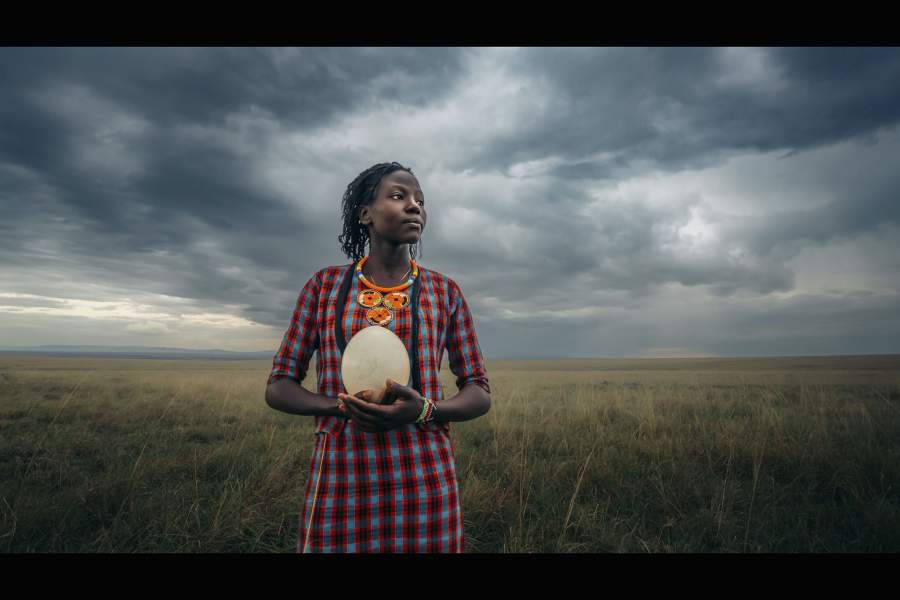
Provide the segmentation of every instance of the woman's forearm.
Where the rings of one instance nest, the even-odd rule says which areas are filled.
[[[267,386],[265,396],[267,404],[272,408],[286,413],[298,415],[327,416],[343,416],[338,408],[337,398],[333,398],[311,392],[290,378],[282,378]]]
[[[467,421],[481,416],[489,411],[491,400],[490,396],[483,388],[476,384],[471,383],[466,385],[454,396],[435,403],[434,420],[443,422],[450,421]]]

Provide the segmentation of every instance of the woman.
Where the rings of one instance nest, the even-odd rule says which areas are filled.
[[[395,162],[377,164],[358,175],[343,195],[343,234],[338,238],[351,264],[321,268],[301,290],[289,328],[273,361],[265,396],[270,407],[291,414],[316,416],[316,438],[298,530],[297,552],[462,552],[464,539],[454,452],[448,422],[475,419],[490,409],[490,387],[470,311],[458,285],[448,276],[416,265],[415,256],[427,219],[423,192],[411,170]],[[379,404],[346,394],[340,374],[341,355],[351,337],[368,326],[385,326],[403,341],[411,360],[411,385],[388,381],[387,403]],[[445,348],[459,393],[446,399],[438,375]],[[300,387],[312,354],[317,348],[318,394]]]

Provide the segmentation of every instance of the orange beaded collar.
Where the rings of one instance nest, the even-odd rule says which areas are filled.
[[[418,275],[418,268],[414,260],[410,259],[412,274],[405,283],[391,287],[384,287],[378,286],[367,280],[361,269],[369,257],[365,256],[357,264],[355,268],[359,280],[367,289],[360,291],[357,298],[359,304],[368,309],[365,314],[369,324],[384,326],[392,320],[394,311],[404,308],[410,304],[410,297],[402,291],[412,285]]]

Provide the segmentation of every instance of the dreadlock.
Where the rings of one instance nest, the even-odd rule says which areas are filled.
[[[343,195],[342,205],[343,233],[337,237],[344,254],[355,262],[359,261],[365,254],[366,243],[369,239],[369,232],[367,227],[359,222],[360,210],[362,206],[369,206],[374,202],[376,190],[383,176],[397,170],[402,169],[413,175],[412,170],[396,162],[375,164],[358,175],[347,187]],[[418,243],[409,244],[409,251],[411,259],[416,259],[421,237]]]

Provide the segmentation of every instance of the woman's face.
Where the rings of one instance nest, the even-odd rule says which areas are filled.
[[[415,177],[405,170],[396,170],[382,177],[372,205],[361,207],[360,220],[365,224],[370,226],[370,234],[399,243],[414,243],[418,242],[424,229],[427,219],[424,203],[424,195]]]

